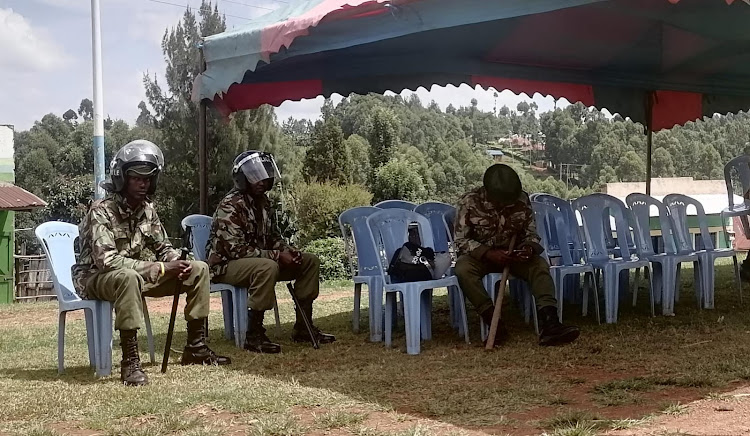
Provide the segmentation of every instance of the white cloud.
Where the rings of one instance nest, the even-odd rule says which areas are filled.
[[[176,8],[156,8],[149,7],[137,9],[128,27],[128,34],[134,41],[144,41],[153,44],[157,47],[161,46],[162,39],[165,33],[166,29],[174,27],[179,23],[184,12]]]
[[[35,28],[21,15],[10,9],[0,9],[0,69],[15,73],[49,71],[63,67],[67,64],[69,57],[63,50],[47,33],[43,28]]]

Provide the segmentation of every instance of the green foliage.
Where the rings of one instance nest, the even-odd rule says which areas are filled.
[[[311,145],[306,154],[305,159],[304,175],[307,182],[313,181],[328,182],[339,184],[346,184],[352,180],[352,170],[351,157],[345,143],[340,125],[334,118],[329,118],[324,121],[318,121],[313,129],[310,141]]]
[[[340,213],[352,207],[370,205],[372,198],[371,194],[358,185],[336,185],[328,183],[298,184],[293,195],[296,199],[297,219],[300,232],[300,243],[303,245],[312,240],[337,236],[341,233],[338,224],[338,217]]]
[[[341,280],[349,278],[350,273],[347,267],[347,256],[343,239],[338,237],[313,240],[304,247],[302,251],[317,255],[320,260],[320,274],[321,280]]]
[[[419,203],[427,198],[427,192],[425,188],[423,179],[418,172],[416,166],[406,161],[396,158],[394,158],[377,170],[374,177],[373,186],[374,195],[376,202],[391,199],[405,200]]]
[[[369,152],[370,146],[366,139],[356,134],[353,134],[344,141],[346,151],[351,158],[351,175],[353,183],[362,185],[366,185],[370,171],[370,167]]]

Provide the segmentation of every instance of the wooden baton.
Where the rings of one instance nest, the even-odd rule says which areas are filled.
[[[505,265],[503,271],[495,303],[493,315],[486,344],[486,350],[493,350],[498,326],[501,316],[501,309],[505,290],[510,273],[509,269],[509,265]],[[514,250],[517,235],[513,235],[509,245],[508,252],[510,253]]]

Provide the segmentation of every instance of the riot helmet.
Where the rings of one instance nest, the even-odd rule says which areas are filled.
[[[163,169],[164,163],[164,158],[162,153],[158,146],[151,142],[146,140],[135,140],[125,145],[117,151],[110,164],[110,178],[102,183],[102,187],[109,192],[120,192],[126,187],[126,176],[129,174],[141,177],[151,177],[151,182],[147,195],[153,195],[156,189],[159,175]]]
[[[270,179],[272,184],[281,177],[279,171],[273,156],[269,153],[255,150],[249,150],[239,154],[234,160],[232,170],[232,176],[234,183],[236,189],[245,192],[251,184]]]
[[[522,187],[520,179],[518,175],[510,166],[503,164],[494,164],[487,169],[483,178],[483,184],[489,198],[494,201],[501,204],[509,204],[518,200],[522,192]]]

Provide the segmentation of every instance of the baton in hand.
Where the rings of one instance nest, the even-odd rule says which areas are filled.
[[[182,281],[178,279],[176,291],[174,295],[166,341],[161,370],[162,373],[166,373],[168,362],[170,355],[172,341],[174,330],[179,299],[182,289]],[[186,260],[190,250],[182,247],[181,252],[180,260]],[[187,226],[185,240],[189,242],[185,245],[189,247],[190,239],[191,228]]]

